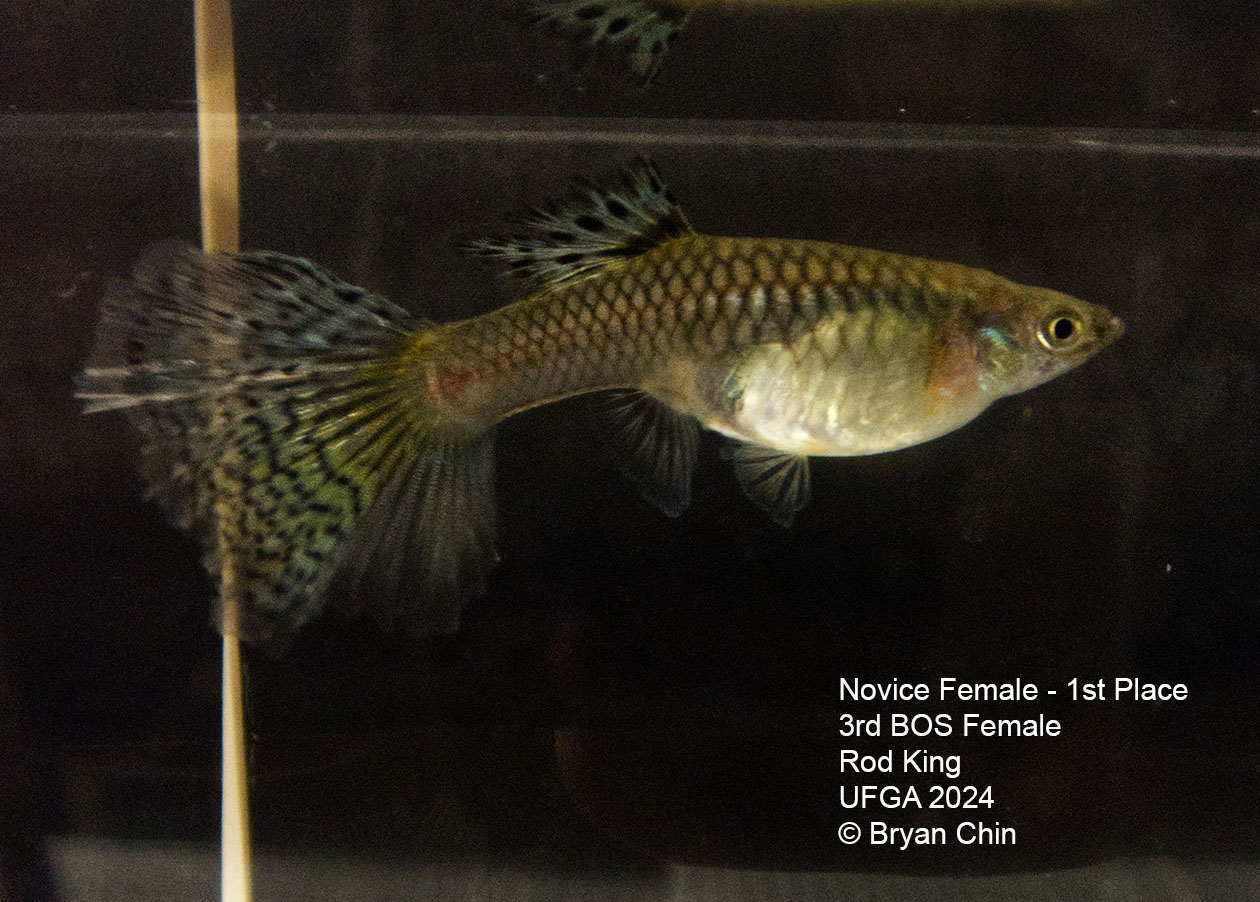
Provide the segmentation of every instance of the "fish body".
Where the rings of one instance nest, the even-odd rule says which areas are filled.
[[[1023,378],[999,377],[985,367],[983,321],[1004,317],[1015,305],[1034,305],[1043,320],[1057,313],[1085,317],[1109,335],[1110,318],[1056,291],[1023,287],[987,272],[958,265],[816,241],[718,237],[686,233],[574,283],[552,286],[512,306],[423,337],[425,345],[445,345],[441,358],[425,350],[430,383],[459,407],[459,395],[477,394],[480,420],[493,420],[570,395],[627,386],[643,390],[715,431],[793,454],[847,456],[895,450],[939,436],[969,421],[997,398],[1057,374],[1090,354],[1107,335],[1094,336],[1077,354],[1051,357],[1049,366]]]
[[[809,499],[809,456],[868,455],[911,446],[956,429],[1003,396],[1028,389],[1076,366],[1116,338],[1123,327],[1107,310],[1047,289],[1022,286],[981,269],[818,241],[714,237],[695,233],[652,166],[642,160],[613,189],[586,188],[575,198],[532,213],[516,234],[470,243],[468,249],[534,281],[526,298],[480,317],[439,325],[422,320],[301,260],[274,254],[210,255],[166,244],[153,249],[108,296],[96,351],[79,385],[92,410],[127,409],[145,435],[156,492],[181,525],[202,537],[212,571],[223,546],[238,557],[252,632],[267,639],[287,635],[316,613],[335,573],[349,577],[363,604],[427,632],[454,629],[463,600],[481,591],[493,560],[492,439],[495,424],[519,411],[574,395],[593,394],[618,463],[651,503],[674,516],[688,505],[700,425],[729,437],[736,475],[749,497],[785,525]]]

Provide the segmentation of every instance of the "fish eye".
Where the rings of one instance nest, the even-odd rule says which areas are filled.
[[[1038,331],[1038,337],[1040,341],[1048,350],[1057,351],[1067,350],[1075,346],[1080,340],[1083,333],[1082,323],[1078,318],[1067,312],[1057,312],[1046,318],[1042,323]]]

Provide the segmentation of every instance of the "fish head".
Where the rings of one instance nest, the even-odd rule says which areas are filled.
[[[1053,290],[1019,285],[1002,280],[981,295],[979,307],[972,322],[976,361],[980,371],[980,382],[986,393],[998,396],[1011,395],[1041,384],[1076,367],[1116,340],[1124,332],[1123,322],[1104,308]]]

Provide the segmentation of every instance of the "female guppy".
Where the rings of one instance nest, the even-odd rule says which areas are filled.
[[[233,555],[245,633],[282,639],[317,613],[336,576],[338,598],[352,598],[423,633],[454,630],[463,600],[481,592],[495,558],[492,438],[495,423],[517,412],[570,395],[601,391],[612,444],[625,471],[654,505],[673,516],[688,506],[700,424],[734,439],[734,471],[749,497],[786,525],[809,496],[808,455],[863,455],[903,448],[949,432],[975,417],[994,400],[1044,382],[1084,361],[1117,337],[1123,326],[1108,311],[1051,290],[1018,285],[984,270],[815,241],[709,237],[694,232],[649,162],[639,161],[608,191],[586,186],[572,200],[530,213],[519,235],[472,243],[469,249],[539,283],[533,296],[486,315],[445,325],[419,320],[382,298],[341,282],[306,260],[269,253],[210,255],[176,244],[155,245],[107,295],[94,355],[79,383],[89,411],[126,408],[144,435],[150,480],[177,524],[201,537],[212,574],[223,552]]]

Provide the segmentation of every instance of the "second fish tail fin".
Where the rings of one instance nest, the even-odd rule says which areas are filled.
[[[117,280],[107,292],[95,348],[77,386],[89,412],[124,409],[141,432],[150,489],[178,525],[201,540],[209,572],[221,577],[225,554],[232,557],[242,636],[282,645],[334,595],[349,609],[360,609],[423,634],[454,631],[464,601],[482,592],[495,559],[492,425],[456,420],[428,398],[422,378],[424,353],[441,329],[368,292],[342,282],[306,260],[269,253],[210,254],[170,241],[146,249],[129,280]]]
[[[630,80],[643,87],[650,84],[660,67],[667,49],[690,16],[690,10],[683,5],[665,0],[605,0],[601,3],[590,0],[515,0],[506,7],[510,15],[530,23],[549,28],[569,41],[578,50],[577,62],[580,67],[595,56],[612,60]]]

